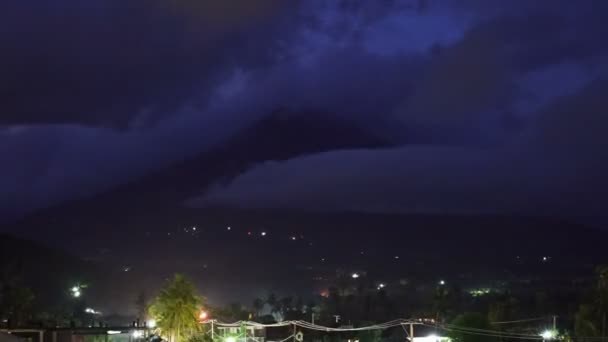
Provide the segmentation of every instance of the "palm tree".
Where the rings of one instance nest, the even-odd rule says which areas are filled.
[[[592,305],[581,304],[578,311],[575,315],[575,331],[576,335],[583,336],[595,337],[600,336],[600,331],[596,325],[595,320],[595,311]]]
[[[274,293],[270,293],[267,298],[266,301],[266,302],[269,306],[274,307],[277,305],[277,299],[275,294]]]
[[[449,291],[445,286],[441,285],[436,288],[434,299],[434,309],[436,317],[436,320],[440,322],[443,319],[448,307],[448,301]]]
[[[256,313],[256,317],[258,317],[261,315],[261,311],[262,311],[265,305],[264,301],[262,299],[258,298],[256,298],[253,303],[253,307]]]
[[[601,330],[601,335],[603,339],[606,335],[606,328],[608,308],[608,265],[604,265],[597,267],[596,272],[598,279],[596,303],[597,307],[598,307]]]
[[[280,308],[281,310],[284,314],[293,309],[293,297],[289,296],[285,296],[287,297],[283,297],[280,301]]]
[[[200,329],[198,321],[198,315],[205,300],[196,294],[196,289],[193,283],[180,274],[176,274],[162,289],[151,305],[149,311],[150,315],[156,320],[159,332],[171,342],[180,342],[184,341]]]
[[[147,312],[148,300],[144,291],[140,291],[137,296],[135,302],[135,303],[137,310],[137,318],[143,321],[144,322],[146,322],[147,318]]]
[[[271,315],[272,314],[279,312],[280,312],[281,308],[280,302],[279,301],[274,293],[270,293],[267,298],[266,301],[266,302],[270,307],[271,311]]]

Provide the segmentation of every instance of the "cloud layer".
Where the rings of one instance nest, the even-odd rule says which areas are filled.
[[[0,41],[3,47],[0,66],[5,81],[0,87],[0,158],[1,214],[8,215],[95,193],[207,149],[233,135],[239,128],[279,107],[310,108],[353,120],[405,146],[376,154],[371,151],[330,152],[277,164],[261,163],[226,187],[217,186],[202,198],[204,203],[219,202],[243,206],[276,205],[277,201],[296,207],[324,204],[341,209],[458,211],[528,211],[531,206],[549,212],[570,208],[569,201],[554,200],[553,194],[578,191],[579,173],[571,166],[594,162],[593,170],[604,170],[600,129],[607,126],[601,114],[603,83],[595,81],[607,77],[604,16],[608,3],[591,0],[573,5],[571,1],[444,1],[422,0],[363,1],[257,1],[255,6],[245,0],[222,6],[212,1],[175,0],[165,1],[7,1],[0,5]],[[594,172],[579,189],[589,189],[601,180]],[[505,198],[488,201],[488,195],[503,191]],[[353,200],[369,194],[373,202]]]
[[[453,147],[449,146],[418,146],[397,148],[383,151],[369,150],[335,151],[313,156],[302,157],[283,162],[264,162],[225,186],[219,185],[192,203],[203,206],[211,204],[242,207],[267,208],[306,208],[318,210],[456,214],[498,214],[537,215],[588,220],[601,218],[604,214],[608,185],[603,176],[608,170],[608,155],[595,147],[608,143],[603,130],[608,121],[603,115],[608,108],[608,101],[600,94],[606,90],[606,84],[594,84],[579,93],[545,109],[531,131],[498,148]]]

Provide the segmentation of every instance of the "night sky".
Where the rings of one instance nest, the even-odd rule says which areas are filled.
[[[111,239],[121,233],[121,225],[134,225],[148,236],[158,236],[200,223],[174,210],[200,211],[218,230],[214,236],[221,240],[231,222],[225,218],[208,218],[215,209],[332,214],[346,212],[362,214],[485,215],[551,218],[602,229],[608,222],[608,43],[608,0],[391,0],[384,1],[308,0],[302,1],[258,0],[210,1],[204,0],[3,0],[0,6],[0,210],[1,231],[27,235],[29,228],[55,236],[63,249],[90,250],[64,240],[74,232]],[[171,207],[153,220],[164,227],[144,227],[139,218]],[[74,215],[78,228],[53,225],[50,217],[66,220]],[[306,232],[303,228],[280,232],[282,241]],[[256,223],[254,235],[265,229]]]

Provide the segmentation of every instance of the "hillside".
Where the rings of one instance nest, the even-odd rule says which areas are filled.
[[[86,262],[78,257],[38,242],[18,238],[4,234],[0,234],[0,259],[1,281],[7,284],[13,284],[20,287],[26,287],[31,289],[35,297],[34,303],[37,308],[54,308],[61,307],[69,297],[69,290],[74,284],[87,282],[94,278],[96,270],[96,266]]]

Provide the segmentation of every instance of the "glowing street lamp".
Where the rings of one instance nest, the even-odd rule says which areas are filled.
[[[547,340],[551,340],[555,339],[557,334],[556,334],[555,330],[546,330],[542,332],[540,336],[543,338],[543,341]]]
[[[82,286],[78,285],[77,286],[73,286],[70,290],[72,297],[77,298],[79,298],[81,296],[82,292],[81,290]]]
[[[356,279],[360,277],[361,276],[357,273],[353,273],[351,277],[354,279]]]
[[[152,328],[152,329],[156,327],[157,325],[156,320],[152,319],[149,319],[146,323],[146,324],[148,328]]]
[[[208,313],[206,311],[202,310],[201,310],[199,314],[199,317],[198,317],[200,321],[204,321],[207,320],[208,316]]]

